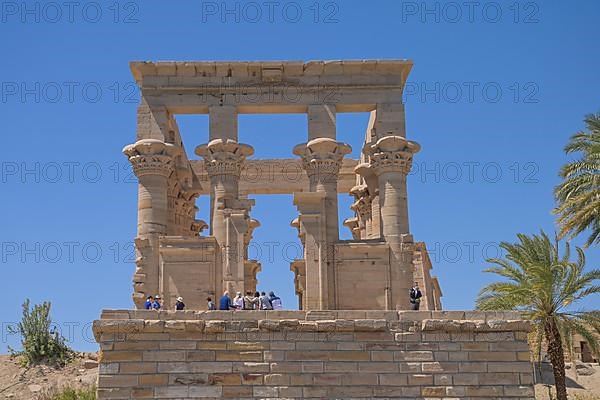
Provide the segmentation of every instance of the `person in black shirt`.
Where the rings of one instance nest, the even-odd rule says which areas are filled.
[[[410,289],[410,302],[412,306],[412,310],[419,310],[422,294],[418,286],[418,282],[414,282],[414,286]]]
[[[182,297],[178,297],[176,300],[176,302],[175,306],[176,310],[184,310],[185,308],[185,304],[183,303],[183,299]]]

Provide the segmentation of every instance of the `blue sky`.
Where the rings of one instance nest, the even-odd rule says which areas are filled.
[[[471,309],[480,287],[494,278],[482,273],[486,258],[498,255],[498,241],[514,241],[517,233],[554,232],[552,188],[558,183],[557,170],[567,159],[562,150],[570,135],[583,127],[583,115],[599,110],[600,79],[597,40],[600,36],[600,3],[596,1],[475,2],[470,9],[461,2],[364,1],[344,0],[331,1],[229,2],[170,2],[146,0],[134,2],[75,2],[71,9],[60,2],[3,2],[0,18],[0,64],[2,133],[0,233],[3,304],[0,310],[1,332],[0,353],[17,340],[6,333],[6,325],[19,319],[22,300],[52,301],[54,318],[78,350],[95,350],[88,324],[105,308],[129,308],[134,260],[132,242],[136,227],[136,185],[121,149],[134,140],[137,94],[128,65],[131,60],[286,60],[406,58],[415,61],[405,94],[408,136],[422,145],[409,181],[410,223],[415,239],[426,242],[444,293],[443,302],[446,309]],[[254,255],[263,263],[259,286],[280,293],[288,306],[296,305],[289,263],[299,242],[288,222],[297,215],[290,196],[257,196],[253,216],[263,223],[255,232]],[[257,158],[290,157],[294,145],[307,139],[305,115],[244,115],[240,117],[239,139],[254,146]],[[364,114],[339,114],[338,138],[352,145],[357,156],[369,116]],[[206,116],[177,117],[188,152],[208,139]],[[340,220],[349,216],[350,196],[340,195]],[[598,248],[587,250],[589,265],[598,267]],[[208,221],[207,199],[199,200],[200,216]],[[596,297],[585,306],[598,309],[600,300]],[[342,238],[349,238],[349,231],[341,226]]]

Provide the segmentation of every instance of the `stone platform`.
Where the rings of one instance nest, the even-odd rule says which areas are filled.
[[[349,399],[393,398],[410,399],[440,398],[451,399],[534,399],[533,376],[527,341],[528,323],[519,319],[519,314],[510,312],[430,311],[263,311],[223,312],[104,310],[100,320],[94,321],[94,333],[102,351],[98,384],[98,399],[158,399],[221,398],[254,399],[262,398]]]

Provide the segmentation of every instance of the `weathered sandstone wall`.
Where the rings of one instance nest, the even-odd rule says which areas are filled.
[[[94,325],[94,332],[102,351],[98,385],[98,399],[144,399],[229,398],[246,399],[269,398],[334,398],[343,399],[388,398],[533,399],[533,378],[526,338],[529,324],[520,320],[517,313],[491,313],[452,311],[387,312],[383,311],[270,311],[227,312],[121,311],[106,310]]]

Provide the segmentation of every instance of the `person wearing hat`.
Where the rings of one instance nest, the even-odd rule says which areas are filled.
[[[184,310],[185,308],[185,304],[183,302],[183,298],[181,297],[177,297],[175,306],[176,310]]]
[[[156,294],[158,295],[154,296],[154,300],[152,304],[152,309],[157,310],[159,310],[160,309],[162,305],[161,304],[161,299],[160,295]]]

